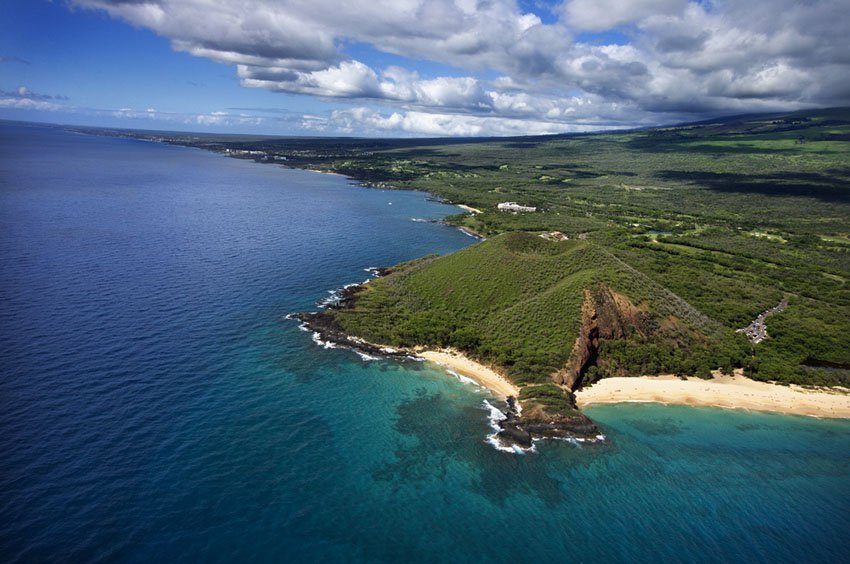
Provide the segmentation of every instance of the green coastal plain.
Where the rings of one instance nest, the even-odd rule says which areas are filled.
[[[520,400],[532,399],[550,409],[571,408],[570,391],[604,377],[670,373],[708,377],[715,370],[730,372],[739,367],[753,379],[818,386],[850,385],[850,108],[771,115],[750,115],[668,127],[584,135],[460,140],[416,140],[166,137],[167,141],[206,148],[235,156],[342,174],[375,188],[419,190],[480,211],[451,216],[446,220],[486,239],[452,255],[424,258],[401,265],[359,289],[349,306],[325,313],[345,332],[376,343],[398,346],[453,347],[478,360],[500,367],[522,390]],[[760,339],[739,331],[776,306],[778,310],[763,318],[767,336]],[[500,211],[496,206],[506,201],[536,208],[533,212]]]

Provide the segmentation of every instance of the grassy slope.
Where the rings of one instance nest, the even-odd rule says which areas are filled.
[[[454,345],[506,366],[527,367],[520,378],[545,379],[546,371],[534,372],[530,367],[543,364],[551,371],[564,362],[577,336],[583,288],[591,278],[595,254],[589,244],[581,242],[550,243],[533,236],[511,233],[444,257],[420,263],[369,284],[353,311],[341,311],[336,315],[345,329],[377,341],[401,345]]]
[[[740,343],[730,332],[593,242],[579,241],[550,242],[527,232],[511,232],[447,256],[415,262],[369,284],[357,300],[355,309],[333,312],[344,330],[376,342],[405,346],[422,345],[453,346],[506,368],[509,376],[519,385],[544,383],[567,362],[579,332],[585,289],[601,284],[631,299],[632,303],[655,316],[658,322],[673,315],[685,330],[675,343],[669,337],[633,335],[624,341],[633,347],[609,346],[604,364],[608,370],[652,372],[699,370],[695,360],[729,364],[703,345],[728,340]],[[688,331],[702,338],[687,338]]]

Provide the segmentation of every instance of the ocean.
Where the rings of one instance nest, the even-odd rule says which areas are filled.
[[[3,123],[0,132],[0,561],[13,562],[275,561],[280,562],[549,562],[718,561],[831,562],[847,560],[850,525],[850,421],[650,404],[599,405],[586,411],[608,438],[603,444],[538,443],[535,453],[521,455],[497,451],[489,444],[488,393],[429,364],[365,359],[350,351],[323,347],[285,315],[310,310],[333,289],[369,278],[368,268],[463,248],[475,241],[452,227],[413,219],[437,219],[458,211],[415,192],[362,189],[344,178],[233,159],[203,151],[134,140],[83,135],[49,127]]]

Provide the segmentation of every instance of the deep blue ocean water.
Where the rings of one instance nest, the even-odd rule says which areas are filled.
[[[422,562],[720,561],[847,562],[850,525],[850,422],[754,413],[641,404],[589,408],[609,439],[600,445],[540,444],[537,453],[523,456],[496,451],[488,443],[487,394],[427,364],[364,360],[349,351],[319,347],[284,314],[309,309],[332,288],[367,278],[365,268],[458,249],[474,241],[451,227],[411,221],[453,214],[457,209],[426,200],[425,194],[358,188],[343,178],[230,159],[207,152],[130,140],[80,135],[50,128],[3,124],[0,133],[0,562],[180,561]]]

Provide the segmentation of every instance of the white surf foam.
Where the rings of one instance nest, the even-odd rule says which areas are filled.
[[[496,435],[495,432],[494,434],[488,435],[485,441],[492,446],[497,450],[503,452],[507,452],[513,454],[525,454],[525,451],[521,448],[515,445],[511,447],[503,445]]]
[[[479,388],[481,387],[479,383],[474,380],[470,378],[460,374],[452,370],[446,369],[447,373],[457,378],[461,382],[465,384],[469,384]]]
[[[561,437],[539,438],[532,438],[532,447],[524,448],[515,444],[507,445],[501,442],[497,435],[501,428],[498,423],[508,418],[500,409],[499,409],[486,400],[482,400],[485,408],[489,412],[488,421],[494,432],[486,436],[485,441],[499,451],[517,454],[537,453],[536,443],[546,440],[555,440],[569,443],[579,447],[582,443],[596,443],[606,441],[605,435],[599,434],[592,438]],[[522,410],[518,403],[517,408],[518,413]]]
[[[310,330],[308,327],[307,323],[302,321],[298,326],[298,329],[302,331],[309,332]],[[289,320],[299,320],[294,313],[289,313],[284,316],[284,319]]]
[[[328,341],[321,340],[321,336],[319,332],[313,332],[312,336],[312,340],[318,345],[324,347],[322,348],[328,349],[339,348],[335,343]]]
[[[317,301],[318,306],[323,309],[327,308],[329,306],[338,304],[341,300],[345,291],[350,288],[361,285],[361,283],[355,282],[343,286],[343,287],[331,290],[327,290],[328,296]]]
[[[486,399],[482,401],[484,406],[489,412],[488,421],[492,429],[496,431],[501,431],[501,427],[497,424],[502,421],[508,418],[501,410],[494,406]]]
[[[380,358],[375,356],[373,356],[356,349],[352,349],[362,360],[367,361],[371,361],[380,360]]]
[[[489,412],[488,421],[494,432],[486,436],[485,441],[499,451],[514,454],[525,454],[529,452],[536,452],[534,444],[528,449],[524,449],[518,445],[504,445],[497,436],[501,429],[499,422],[507,419],[507,416],[499,409],[494,406],[487,400],[483,400],[483,405]]]

